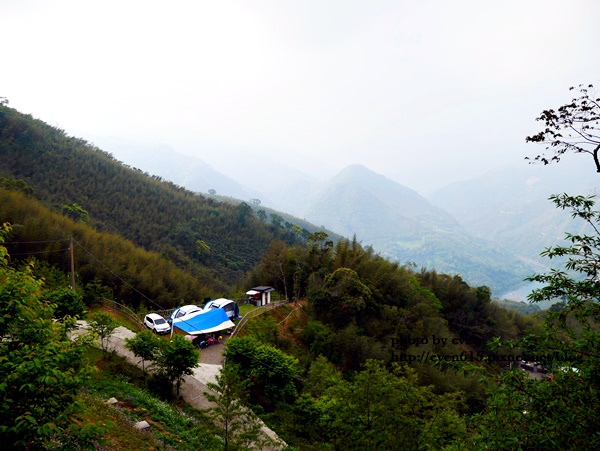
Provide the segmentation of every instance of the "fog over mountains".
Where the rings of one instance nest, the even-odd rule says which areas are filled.
[[[455,183],[434,192],[426,198],[410,188],[359,165],[352,165],[326,180],[274,161],[256,161],[254,165],[247,164],[244,176],[221,173],[200,159],[182,155],[165,145],[149,148],[113,139],[100,141],[100,147],[125,163],[195,191],[205,193],[213,189],[219,194],[246,201],[258,197],[263,205],[294,215],[348,237],[356,236],[357,240],[392,260],[451,274],[459,274],[469,284],[490,286],[495,296],[523,301],[530,288],[522,280],[537,271],[545,271],[549,262],[539,257],[540,252],[563,239],[565,231],[577,232],[577,226],[568,212],[557,210],[547,198],[553,193],[590,194],[594,192],[595,174],[590,171],[581,172],[580,178],[570,176],[579,171],[576,163],[562,162],[560,166],[521,165],[497,170],[475,179]]]

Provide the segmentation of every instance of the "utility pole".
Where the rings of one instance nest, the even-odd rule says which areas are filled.
[[[72,235],[70,237],[70,249],[71,269],[71,286],[72,290],[75,290],[75,275],[74,254],[74,241]]]

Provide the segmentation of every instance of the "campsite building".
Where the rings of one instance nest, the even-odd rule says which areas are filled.
[[[258,307],[268,305],[271,301],[271,292],[275,291],[275,289],[269,286],[258,286],[253,288],[245,293],[249,296],[248,301],[250,304],[258,306]]]

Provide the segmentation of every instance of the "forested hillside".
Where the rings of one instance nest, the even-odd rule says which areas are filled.
[[[486,404],[485,389],[476,373],[467,376],[444,370],[443,362],[475,363],[495,374],[508,368],[506,363],[483,358],[494,355],[488,345],[489,338],[517,339],[536,323],[518,313],[506,311],[491,300],[487,287],[471,287],[460,278],[425,270],[419,271],[389,261],[354,240],[341,239],[335,245],[316,233],[310,239],[307,247],[289,246],[275,242],[253,275],[253,281],[266,280],[279,290],[307,300],[269,316],[264,315],[245,327],[244,335],[228,343],[227,359],[249,383],[249,395],[256,411],[265,411],[265,417],[288,442],[305,449],[440,449],[468,438],[465,419],[483,410]],[[263,359],[269,354],[269,366],[279,368],[277,377],[270,376],[254,361]],[[353,437],[352,445],[342,445],[344,437]],[[269,345],[281,351],[277,354]]]
[[[204,292],[223,292],[241,282],[247,271],[255,266],[271,241],[278,239],[291,243],[302,240],[309,232],[306,228],[288,229],[282,224],[267,223],[256,217],[246,203],[235,206],[203,197],[171,183],[129,167],[116,160],[110,155],[80,139],[70,137],[62,131],[5,106],[0,106],[0,174],[4,187],[28,192],[32,203],[34,198],[51,211],[67,215],[80,222],[84,222],[97,231],[116,234],[149,251],[158,253],[182,269],[197,277],[204,287]],[[49,228],[36,226],[36,220],[29,215],[27,221],[10,208],[19,206],[19,202],[6,202],[0,204],[0,213],[4,221],[11,219],[14,223],[12,241],[25,241],[51,239],[43,234]],[[69,228],[54,232],[53,238],[68,238],[73,231]],[[118,246],[112,253],[124,252]]]
[[[0,188],[0,202],[3,222],[12,224],[12,230],[9,235],[10,242],[6,245],[13,261],[34,261],[33,272],[45,278],[47,288],[59,288],[68,277],[48,277],[48,266],[66,273],[70,272],[70,235],[74,238],[74,262],[76,286],[82,288],[90,299],[103,293],[106,298],[114,297],[135,307],[143,303],[150,309],[173,307],[183,300],[196,301],[226,291],[228,287],[217,279],[205,268],[198,266],[192,275],[157,253],[145,250],[118,235],[98,231],[90,226],[49,210],[34,199],[14,190]],[[109,287],[108,292],[100,287]]]

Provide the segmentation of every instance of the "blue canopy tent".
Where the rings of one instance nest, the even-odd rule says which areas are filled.
[[[173,329],[176,327],[183,331],[189,335],[195,335],[212,333],[235,327],[235,325],[229,318],[225,310],[220,308],[210,310],[187,319],[184,317],[173,321]]]

